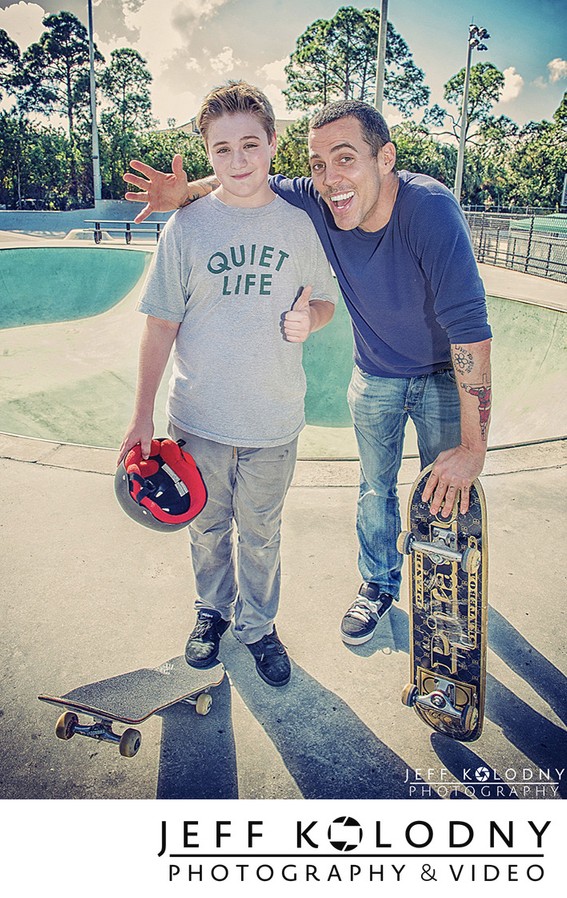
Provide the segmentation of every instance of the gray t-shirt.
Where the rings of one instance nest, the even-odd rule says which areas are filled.
[[[277,197],[267,205],[252,209],[227,206],[213,194],[175,213],[164,228],[137,308],[152,317],[181,322],[174,348],[173,372],[169,387],[167,413],[173,424],[190,433],[228,445],[258,448],[285,444],[296,437],[304,425],[305,376],[302,366],[302,345],[287,342],[282,335],[282,315],[291,308],[302,287],[312,285],[312,298],[336,303],[337,289],[319,239],[307,214]]]

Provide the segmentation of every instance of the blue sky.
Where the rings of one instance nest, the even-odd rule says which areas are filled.
[[[341,6],[352,5],[362,9],[375,5],[367,2],[340,3],[332,0],[146,0],[93,0],[96,40],[106,58],[117,45],[137,48],[147,61],[154,78],[152,90],[154,112],[164,127],[170,117],[180,124],[192,117],[203,94],[229,78],[246,78],[266,90],[280,118],[296,116],[286,111],[281,91],[285,84],[284,68],[299,36],[316,18],[331,18]],[[550,119],[567,87],[567,0],[388,0],[388,18],[407,43],[431,90],[431,102],[443,103],[443,84],[465,64],[468,26],[471,21],[487,28],[491,35],[486,53],[475,53],[473,61],[489,61],[506,74],[505,94],[494,112],[507,115],[520,124],[533,120]],[[46,12],[69,10],[87,23],[87,0],[37,0],[0,0],[0,24],[22,49],[42,33],[41,19]],[[400,119],[395,110],[384,110],[391,125]]]

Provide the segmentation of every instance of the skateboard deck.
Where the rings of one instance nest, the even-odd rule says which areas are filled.
[[[488,563],[486,505],[483,490],[478,480],[471,486],[469,511],[463,515],[459,513],[457,501],[449,518],[431,515],[429,503],[423,502],[422,495],[432,466],[428,466],[418,477],[412,487],[408,505],[408,529],[398,536],[398,550],[409,557],[410,627],[410,682],[402,692],[402,703],[413,708],[422,720],[437,731],[460,741],[472,741],[480,737],[483,724],[486,678],[487,608],[487,581]]]
[[[206,715],[212,706],[212,697],[208,691],[222,682],[225,670],[220,662],[206,669],[191,668],[186,662],[184,657],[176,657],[155,668],[144,668],[80,686],[60,696],[43,694],[38,696],[39,700],[67,709],[56,722],[56,734],[59,739],[67,740],[78,734],[118,744],[120,752],[124,757],[133,757],[141,746],[141,733],[129,725],[139,725],[153,715],[179,702],[194,703],[197,715]],[[113,730],[112,722],[125,724],[129,727],[120,735]],[[93,718],[93,723],[81,724],[78,717],[79,712]]]

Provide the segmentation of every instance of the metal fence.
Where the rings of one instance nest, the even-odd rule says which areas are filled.
[[[510,213],[464,211],[470,227],[475,254],[477,261],[511,269],[567,283],[567,214],[541,214],[541,209],[539,213],[530,215]]]

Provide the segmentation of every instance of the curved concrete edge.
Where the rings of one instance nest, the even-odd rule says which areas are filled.
[[[10,434],[0,433],[0,458],[38,465],[113,476],[116,469],[117,450],[43,440]],[[497,449],[489,449],[482,477],[497,476],[527,471],[534,471],[567,466],[567,438],[542,443]],[[297,465],[292,486],[311,487],[357,487],[359,466],[357,460],[345,461],[299,459]],[[414,456],[403,459],[398,481],[400,485],[411,484],[418,473],[418,460]]]
[[[488,296],[495,296],[513,301],[517,301],[561,311],[567,311],[567,293],[565,289],[565,283],[547,278],[540,277],[509,269],[484,263],[479,263],[478,267]]]
[[[104,240],[100,245],[95,244],[92,234],[87,239],[71,234],[64,237],[54,236],[39,237],[35,235],[0,231],[0,249],[24,249],[32,247],[41,248],[89,249],[96,252],[101,246],[105,249],[152,253],[155,251],[156,245],[155,241],[147,240],[134,240],[129,244],[117,239]]]

